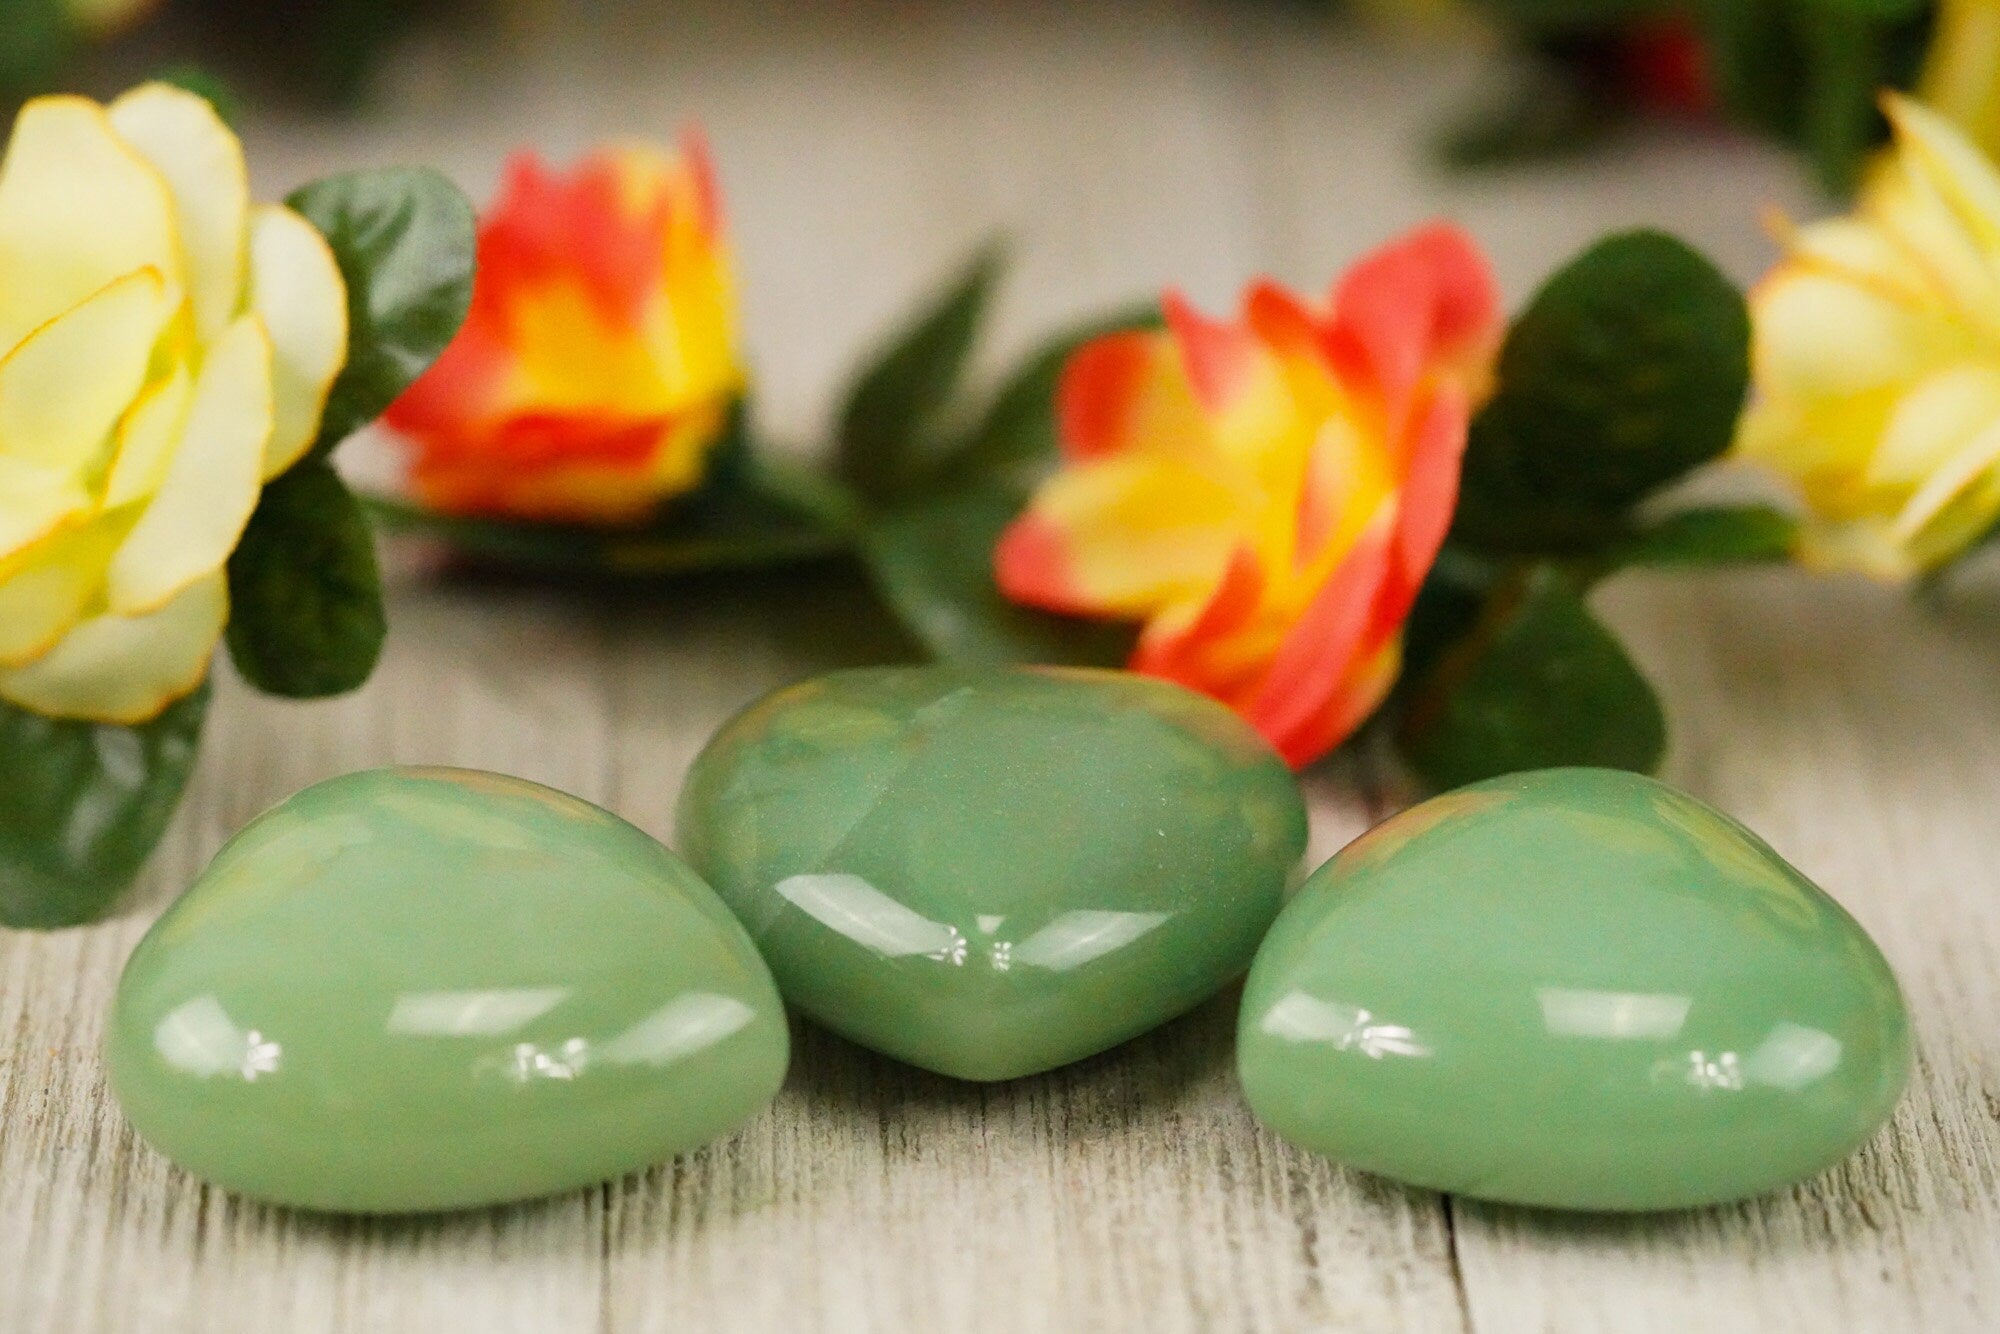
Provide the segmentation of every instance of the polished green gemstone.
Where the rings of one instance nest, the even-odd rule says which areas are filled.
[[[1269,934],[1247,983],[1239,1029],[1239,1073],[1253,1110],[1278,1133],[1309,1149],[1421,1186],[1504,1202],[1593,1210],[1663,1209],[1732,1200],[1796,1181],[1834,1164],[1868,1138],[1892,1112],[1907,1078],[1911,1043],[1897,983],[1873,942],[1841,908],[1742,826],[1690,797],[1636,774],[1574,768],[1508,776],[1452,792],[1386,821],[1315,873]]]
[[[363,772],[314,786],[248,825],[137,947],[120,981],[106,1051],[112,1087],[141,1138],[197,1176],[260,1199],[325,1210],[392,1212],[471,1206],[571,1189],[637,1169],[719,1136],[771,1099],[787,1067],[788,1036],[774,983],[737,922],[688,868],[654,840],[596,806],[526,782],[467,770],[406,769]]]
[[[1120,673],[892,668],[843,672],[775,693],[728,724],[696,762],[681,799],[679,845],[750,929],[788,1000],[824,1024],[874,1049],[945,1074],[984,1081],[1018,1077],[1074,1061],[1132,1037],[1195,1005],[1242,972],[1277,910],[1306,838],[1303,805],[1289,772],[1261,738],[1221,705],[1165,682]]]

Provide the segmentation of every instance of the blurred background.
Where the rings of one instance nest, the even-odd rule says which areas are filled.
[[[1319,292],[1352,257],[1417,220],[1444,213],[1469,225],[1491,252],[1511,300],[1608,227],[1645,223],[1677,231],[1747,281],[1773,257],[1759,217],[1772,204],[1807,214],[1824,206],[1807,159],[1677,101],[1671,44],[1640,63],[1609,38],[1543,40],[1422,0],[1373,0],[1365,13],[1322,0],[676,0],[320,0],[0,0],[0,42],[11,89],[64,87],[100,95],[163,72],[208,90],[227,105],[245,139],[259,195],[350,166],[422,161],[442,167],[483,203],[510,151],[530,146],[561,162],[608,138],[670,139],[691,122],[705,127],[715,148],[742,280],[746,331],[765,426],[802,441],[814,436],[852,360],[969,250],[996,232],[1009,238],[1014,264],[988,354],[1002,361],[1055,321],[1176,286],[1217,310],[1258,272]],[[1501,165],[1463,166],[1467,134],[1485,128],[1499,136]]]

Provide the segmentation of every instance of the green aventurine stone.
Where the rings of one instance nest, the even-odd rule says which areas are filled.
[[[1629,773],[1578,769],[1511,775],[1440,796],[1377,827],[1314,874],[1274,927],[1252,969],[1241,1011],[1238,1066],[1254,1112],[1285,1138],[1358,1167],[1438,1190],[1518,1204],[1597,1210],[1663,1209],[1727,1201],[1791,1183],[1834,1164],[1868,1138],[1892,1112],[1907,1078],[1911,1044],[1897,983],[1872,941],[1840,907],[1735,821],[1661,784]]]
[[[110,1083],[139,1136],[193,1174],[251,1197],[322,1210],[396,1212],[478,1205],[572,1189],[637,1169],[722,1135],[758,1111],[777,1091],[788,1061],[788,1035],[775,985],[739,925],[686,865],[644,833],[590,804],[520,780],[443,768],[356,773],[308,789],[246,827],[142,941],[123,973],[107,1038]]]
[[[896,1058],[962,1079],[1001,1080],[1047,1070],[1118,1044],[1194,1006],[1243,971],[1277,910],[1306,838],[1303,805],[1290,774],[1264,741],[1221,705],[1165,682],[1115,672],[895,668],[841,672],[773,694],[726,725],[694,765],[682,797],[678,836],[682,850],[750,929],[788,1000],[828,1027]]]

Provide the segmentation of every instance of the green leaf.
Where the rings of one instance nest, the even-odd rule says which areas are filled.
[[[1623,534],[1626,511],[1636,502],[1722,453],[1731,441],[1748,385],[1749,318],[1741,293],[1702,255],[1663,232],[1635,231],[1603,240],[1554,276],[1511,328],[1500,359],[1498,392],[1472,425],[1455,532],[1459,540],[1488,550],[1533,553],[1588,553]]]
[[[1510,72],[1507,82],[1457,111],[1439,136],[1438,153],[1449,167],[1469,169],[1552,161],[1575,156],[1596,147],[1623,113],[1610,102],[1572,64],[1524,55],[1521,68]]]
[[[121,726],[54,720],[0,703],[0,926],[45,928],[79,924],[100,918],[131,883],[159,841],[177,806],[194,763],[208,700],[206,684],[145,725]]]
[[[1790,558],[1798,535],[1798,523],[1791,515],[1767,506],[1695,508],[1672,514],[1612,549],[1608,559],[1617,566],[1713,566],[1784,562]]]
[[[266,693],[292,698],[317,698],[345,693],[364,684],[377,662],[387,630],[370,524],[356,499],[324,460],[307,460],[268,485],[227,568],[232,608],[226,639],[236,667],[250,683]]]
[[[1930,0],[1700,0],[1696,6],[1713,80],[1724,104],[1741,121],[1806,147],[1824,186],[1836,196],[1849,193],[1868,155],[1886,129],[1875,104],[1879,88],[1910,86],[1928,46],[1933,6]]]
[[[1521,579],[1495,598],[1473,636],[1444,655],[1410,703],[1401,737],[1405,754],[1427,781],[1443,789],[1514,771],[1576,765],[1655,771],[1665,751],[1665,719],[1655,693],[1610,632],[1594,618],[1569,579],[1546,566]]]
[[[76,25],[64,0],[0,0],[0,102],[41,92],[54,86],[79,45]]]
[[[1842,11],[1842,6],[1822,2],[1816,20],[1805,30],[1810,65],[1801,125],[1807,149],[1824,189],[1836,196],[1846,196],[1856,187],[1867,155],[1882,136],[1882,120],[1875,104],[1885,61],[1883,26],[1864,15]]]
[[[1018,513],[1018,502],[1006,491],[990,487],[926,501],[878,520],[867,532],[861,551],[877,589],[914,637],[943,661],[980,665],[1043,663],[1116,666],[1128,659],[1135,635],[1131,627],[1053,615],[1011,603],[997,589],[992,568],[994,546],[1007,523]]]
[[[321,455],[382,414],[436,359],[461,327],[471,301],[475,256],[475,223],[472,207],[455,185],[428,168],[388,168],[345,173],[302,187],[286,200],[327,237],[346,283],[350,332],[347,364],[332,387],[314,454]]]
[[[1509,567],[1458,545],[1446,544],[1423,582],[1404,628],[1403,665],[1397,689],[1406,694],[1426,678],[1439,657],[1470,634]]]
[[[924,452],[934,449],[944,416],[960,380],[1003,265],[998,245],[981,250],[960,276],[862,371],[848,395],[837,426],[836,474],[866,501],[885,504],[907,498],[929,465]]]
[[[1061,378],[1069,361],[1081,347],[1101,337],[1128,330],[1160,328],[1164,322],[1157,301],[1094,318],[1052,337],[1027,356],[996,392],[983,417],[958,447],[941,463],[934,486],[939,490],[954,490],[996,479],[1029,481],[1055,459],[1059,447],[1056,397]]]
[[[1710,78],[1722,102],[1736,118],[1767,134],[1791,140],[1799,135],[1808,61],[1794,30],[1792,11],[1795,0],[1698,0],[1697,13],[1704,37]]]
[[[438,539],[467,563],[532,574],[609,579],[661,578],[712,570],[753,568],[826,559],[850,549],[856,504],[843,488],[804,467],[759,456],[735,429],[712,459],[709,479],[701,489],[666,506],[645,524],[614,528],[438,514],[407,503],[371,497],[367,506],[384,527]]]

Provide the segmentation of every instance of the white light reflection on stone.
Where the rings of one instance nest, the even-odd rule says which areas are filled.
[[[1712,1052],[1693,1050],[1677,1060],[1663,1059],[1654,1065],[1652,1073],[1656,1082],[1678,1080],[1702,1090],[1737,1092],[1756,1085],[1795,1093],[1837,1069],[1844,1049],[1838,1039],[1822,1031],[1785,1021],[1778,1023],[1755,1049],[1745,1056],[1731,1050]]]
[[[610,1038],[595,1044],[580,1035],[551,1046],[523,1042],[515,1044],[503,1058],[482,1063],[488,1070],[497,1067],[506,1078],[524,1084],[539,1080],[571,1081],[598,1066],[627,1067],[640,1065],[661,1068],[713,1046],[750,1024],[755,1018],[754,1008],[737,998],[702,991],[681,995]]]
[[[793,875],[775,885],[777,894],[835,932],[887,958],[925,957],[961,965],[967,956],[968,943],[961,931],[949,924],[932,921],[875,888],[860,876],[842,872]]]
[[[1750,1081],[1791,1091],[1802,1089],[1833,1071],[1839,1064],[1843,1049],[1841,1042],[1825,1032],[1787,1022],[1777,1024],[1763,1042],[1743,1060],[1743,1071]]]
[[[386,1025],[390,1032],[418,1036],[498,1036],[511,1033],[549,1012],[571,993],[568,987],[506,988],[408,993],[397,997]]]
[[[1366,1008],[1321,1000],[1302,991],[1293,991],[1274,1004],[1259,1023],[1262,1031],[1284,1040],[1328,1045],[1339,1051],[1356,1051],[1374,1060],[1390,1056],[1425,1057],[1433,1053],[1409,1027],[1382,1022]]]
[[[519,1043],[513,1047],[505,1067],[507,1074],[517,1082],[527,1083],[537,1079],[572,1080],[582,1073],[590,1059],[589,1044],[584,1038],[570,1038],[554,1049],[546,1049],[531,1043]]]
[[[1554,1036],[1620,1040],[1643,1039],[1671,1039],[1680,1033],[1692,1004],[1691,996],[1539,987],[1536,993],[1547,1031]]]
[[[598,1055],[610,1064],[664,1066],[712,1046],[752,1023],[756,1015],[752,1007],[737,998],[711,993],[686,993],[640,1020],[603,1044]]]
[[[1127,946],[1169,919],[1165,912],[1127,912],[1096,910],[1078,910],[1065,913],[1012,947],[1011,963],[1061,972],[1070,970]]]
[[[214,995],[207,995],[188,1002],[166,1015],[155,1027],[154,1048],[170,1066],[203,1079],[221,1075],[234,1075],[249,1083],[280,1069],[282,1046],[255,1029],[245,1029],[234,1022]]]

